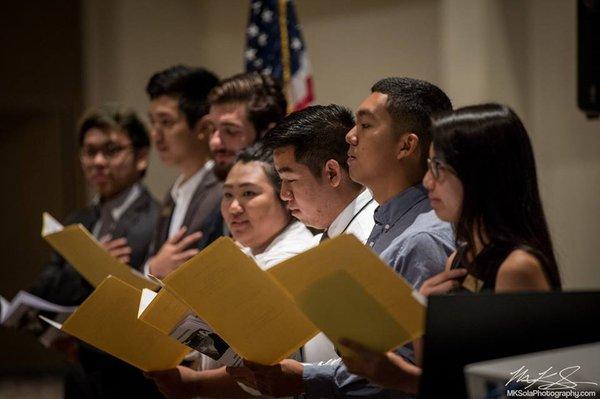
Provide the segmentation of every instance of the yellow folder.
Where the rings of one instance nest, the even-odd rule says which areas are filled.
[[[308,340],[320,329],[337,345],[341,337],[350,338],[371,348],[383,352],[413,340],[423,334],[424,324],[424,306],[419,302],[410,285],[353,236],[345,235],[331,240],[281,263],[264,272],[228,238],[221,238],[184,264],[162,281],[164,288],[157,294],[150,293],[149,303],[140,313],[139,317],[167,335],[189,313],[194,312],[206,322],[242,357],[263,364],[272,364],[288,356]]]
[[[209,324],[220,337],[227,342],[236,353],[246,359],[263,364],[274,364],[290,355],[318,332],[316,328],[299,309],[289,295],[269,274],[265,272],[228,237],[223,237],[217,240],[164,279],[163,283],[166,289]],[[161,328],[172,323],[171,315],[164,314],[163,319],[156,322]],[[158,312],[151,312],[156,316]]]
[[[269,274],[277,280],[294,299],[300,308],[315,325],[326,334],[333,343],[339,346],[339,338],[343,337],[352,339],[374,350],[383,352],[413,340],[423,334],[424,326],[424,307],[413,292],[411,285],[389,267],[369,248],[365,246],[352,235],[343,235],[324,242],[318,246],[283,262],[270,269]]]
[[[144,289],[141,296],[140,307],[138,310],[138,318],[142,321],[150,325],[166,335],[170,335],[177,324],[187,316],[194,313],[186,304],[181,301],[166,289],[161,289],[157,293],[151,290]]]
[[[176,367],[190,350],[175,340],[163,334],[137,318],[137,314],[141,291],[110,275],[95,290],[62,325],[50,320],[44,319],[55,327],[76,337],[99,349],[104,351],[144,371],[151,371],[168,369]]]
[[[157,289],[157,284],[147,278],[137,271],[126,265],[109,254],[93,236],[80,224],[64,227],[47,213],[43,213],[43,220],[42,237],[73,266],[92,286],[96,287],[110,274],[133,286],[140,289],[144,288]]]

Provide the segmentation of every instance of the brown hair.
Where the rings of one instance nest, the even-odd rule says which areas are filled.
[[[223,80],[216,86],[211,91],[208,96],[208,101],[209,105],[229,103],[244,103],[247,107],[247,113],[248,119],[253,125],[260,139],[272,124],[276,124],[285,116],[287,107],[287,102],[280,86],[274,79],[269,76],[261,74],[257,72],[250,73],[238,74]]]

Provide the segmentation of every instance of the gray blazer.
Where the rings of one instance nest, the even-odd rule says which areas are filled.
[[[33,294],[57,304],[72,306],[79,305],[93,290],[92,286],[63,258],[57,252],[52,252],[50,260],[45,265],[29,290]],[[146,188],[142,186],[140,195],[127,209],[119,219],[112,234],[113,238],[125,237],[132,250],[130,266],[141,271],[159,213],[160,205],[151,195]],[[70,215],[64,219],[64,225],[80,223],[90,231],[99,218],[99,212],[95,206],[89,206]]]
[[[220,204],[223,192],[222,184],[212,172],[207,173],[194,192],[183,221],[182,225],[188,228],[186,235],[199,231],[203,233],[202,237],[195,247],[201,250],[219,237],[223,235],[223,221],[220,209]],[[170,189],[163,202],[163,206],[156,227],[155,234],[148,253],[148,258],[156,254],[167,240],[174,206],[174,202],[170,194]]]

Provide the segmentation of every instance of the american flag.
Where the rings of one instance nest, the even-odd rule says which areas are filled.
[[[246,33],[247,41],[245,54],[246,72],[256,71],[271,75],[282,83],[287,95],[291,110],[299,110],[311,104],[314,99],[311,64],[308,59],[304,42],[297,19],[293,0],[251,0],[249,20]]]

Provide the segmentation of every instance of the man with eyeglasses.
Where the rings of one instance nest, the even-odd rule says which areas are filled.
[[[148,164],[149,138],[146,128],[136,114],[115,104],[108,104],[89,111],[82,119],[79,128],[80,159],[85,178],[96,193],[91,205],[65,218],[64,224],[81,223],[100,241],[109,253],[137,270],[141,270],[159,212],[159,205],[141,182]],[[68,339],[57,342],[57,348],[67,353],[70,359],[81,364],[72,364],[65,380],[65,398],[96,398],[121,396],[124,388],[133,395],[142,394],[149,397],[160,397],[155,387],[145,379],[139,370],[121,361],[82,343]],[[54,252],[30,290],[34,294],[57,304],[72,306],[81,304],[94,289],[71,265]]]

